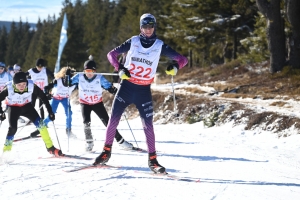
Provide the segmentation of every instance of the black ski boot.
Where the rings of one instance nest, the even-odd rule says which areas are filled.
[[[86,151],[92,151],[94,145],[93,138],[90,126],[90,121],[89,123],[85,123],[84,125],[84,129],[86,140]]]
[[[157,158],[156,152],[152,153],[149,153],[149,156],[148,165],[151,171],[153,171],[155,173],[166,173],[166,171],[164,167],[159,164],[156,158]]]
[[[104,164],[110,159],[111,155],[111,151],[112,145],[105,145],[101,154],[96,158],[94,163],[93,164],[93,165]]]
[[[32,137],[37,137],[40,133],[38,129],[36,130],[29,135]]]

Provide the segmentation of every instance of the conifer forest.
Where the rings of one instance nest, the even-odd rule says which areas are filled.
[[[63,18],[66,12],[68,21],[68,41],[64,49],[60,62],[61,67],[68,65],[81,71],[85,60],[92,54],[98,66],[98,72],[113,72],[113,67],[109,63],[106,56],[109,51],[121,44],[131,37],[140,33],[139,18],[144,13],[151,13],[156,17],[157,23],[156,33],[158,37],[177,51],[189,58],[188,67],[192,68],[208,66],[214,64],[221,64],[238,59],[245,63],[259,62],[265,60],[270,60],[270,73],[280,71],[287,65],[300,69],[300,0],[294,0],[167,0],[89,0],[84,2],[80,0],[73,1],[62,0],[63,7],[58,16],[48,16],[47,20],[38,20],[35,29],[30,28],[28,22],[13,22],[9,31],[4,27],[0,27],[0,60],[11,66],[18,63],[24,71],[34,66],[37,58],[44,58],[47,62],[47,67],[53,72],[57,58],[58,47]],[[160,66],[167,66],[166,63],[171,61],[161,58]]]

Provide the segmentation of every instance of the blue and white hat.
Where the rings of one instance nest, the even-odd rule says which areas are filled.
[[[0,62],[0,67],[4,67],[5,69],[6,66],[4,62]]]
[[[140,27],[141,29],[142,25],[154,25],[155,28],[156,24],[156,19],[153,15],[149,13],[147,13],[143,14],[140,18]]]

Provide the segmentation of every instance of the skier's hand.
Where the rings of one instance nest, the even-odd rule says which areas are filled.
[[[166,72],[167,75],[170,75],[175,76],[177,73],[179,67],[178,64],[172,64],[168,66],[165,72]]]
[[[46,95],[49,94],[50,89],[48,88],[50,87],[46,86],[44,88],[44,92]]]
[[[66,74],[65,75],[70,77],[71,75],[71,69],[69,67],[66,71]]]
[[[127,68],[125,68],[123,64],[119,64],[119,71],[118,69],[119,77],[122,79],[126,79],[126,80],[130,79],[131,76],[130,73]]]
[[[46,94],[47,99],[50,100],[52,99],[52,95],[50,94]]]
[[[4,121],[6,118],[6,116],[4,112],[0,112],[0,121]]]
[[[111,87],[107,89],[107,91],[114,95],[117,93],[118,89],[112,85]]]
[[[49,113],[49,119],[52,121],[56,120],[55,119],[55,114],[53,113]]]

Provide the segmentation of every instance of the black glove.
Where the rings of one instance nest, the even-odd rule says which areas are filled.
[[[119,77],[122,79],[130,79],[131,76],[130,73],[127,68],[125,68],[123,64],[119,64],[119,70],[118,68]]]
[[[65,75],[70,77],[71,75],[71,69],[69,67],[66,71]]]
[[[52,121],[56,120],[55,119],[55,114],[53,113],[49,113],[49,119]]]
[[[111,87],[107,89],[107,91],[114,95],[117,93],[118,89],[112,85]]]
[[[50,91],[49,86],[45,86],[44,88],[44,92],[48,100],[51,100],[52,99],[52,95],[48,92]]]
[[[0,121],[4,121],[6,118],[6,116],[4,112],[0,112]]]
[[[50,87],[46,86],[44,88],[44,92],[45,94],[49,94],[50,89],[48,88]]]
[[[51,100],[52,99],[52,95],[50,94],[46,94],[47,100]]]

